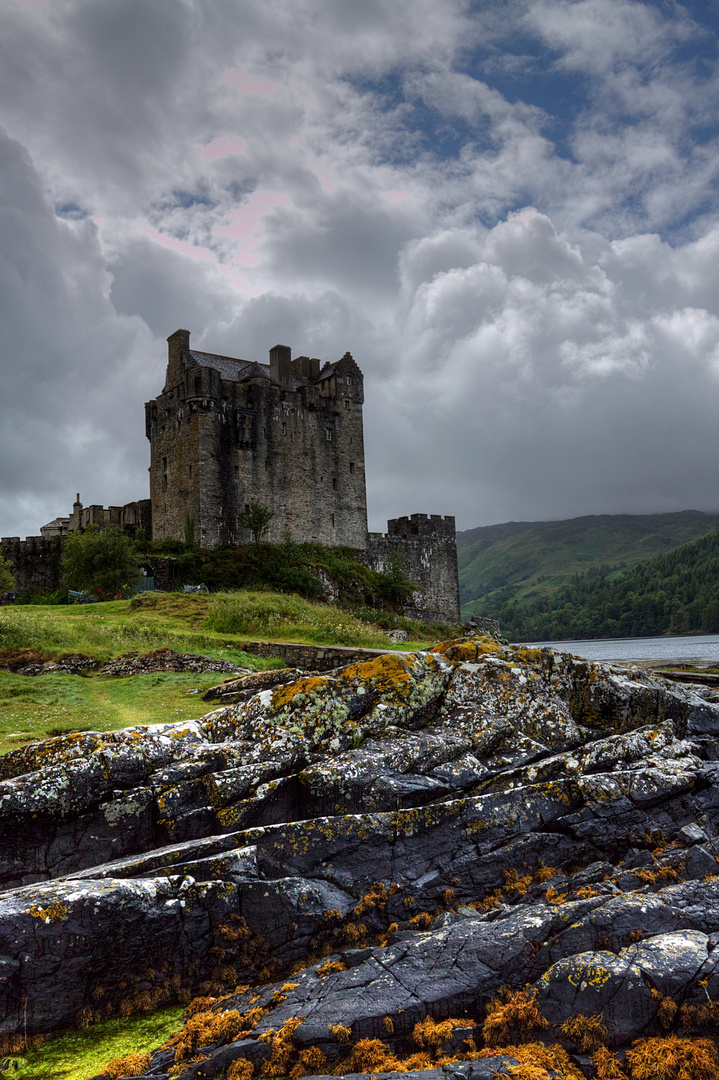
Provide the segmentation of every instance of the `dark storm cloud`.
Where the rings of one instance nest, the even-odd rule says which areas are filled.
[[[716,25],[694,21],[683,7],[625,0],[517,0],[482,12],[456,0],[245,0],[102,0],[8,1],[0,18],[0,116],[8,133],[0,144],[0,301],[3,323],[0,417],[0,533],[30,533],[68,506],[76,490],[88,501],[122,502],[147,492],[142,402],[162,388],[166,336],[183,324],[197,346],[263,361],[277,340],[330,361],[350,349],[366,374],[366,429],[370,509],[375,528],[389,515],[417,511],[456,513],[461,528],[504,519],[685,508],[719,509],[714,471],[719,363]]]

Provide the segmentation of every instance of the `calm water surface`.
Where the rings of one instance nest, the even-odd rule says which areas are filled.
[[[558,651],[568,652],[592,661],[616,661],[622,663],[645,661],[657,662],[686,661],[708,665],[719,664],[719,634],[698,636],[682,636],[630,638],[575,641],[559,641],[526,643],[538,646],[549,646]]]

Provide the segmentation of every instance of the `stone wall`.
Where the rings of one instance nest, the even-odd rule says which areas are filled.
[[[395,650],[383,650],[337,646],[325,646],[278,642],[249,641],[237,643],[237,648],[252,655],[281,658],[289,667],[307,671],[327,671],[338,667],[371,659]]]
[[[18,537],[5,537],[0,540],[0,546],[3,558],[9,563],[16,582],[15,590],[17,594],[40,592],[51,592],[60,588],[62,583],[62,572],[61,561],[63,541],[59,536],[50,537],[34,536],[22,540]]]
[[[406,560],[408,576],[423,590],[414,593],[404,612],[410,617],[427,621],[444,621],[460,623],[460,605],[455,520],[453,516],[415,514],[388,521],[387,534],[369,533],[365,561],[374,570],[385,570],[389,567],[393,554],[402,553]]]

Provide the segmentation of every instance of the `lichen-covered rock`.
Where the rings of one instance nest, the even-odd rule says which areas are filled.
[[[478,1047],[488,1002],[529,985],[545,1039],[574,1044],[561,1029],[574,1015],[601,1016],[609,1044],[620,1046],[678,1023],[699,1023],[719,991],[719,863],[719,768],[712,735],[719,730],[719,707],[653,675],[472,637],[411,655],[388,654],[324,674],[274,672],[234,679],[212,696],[223,706],[191,723],[66,736],[20,749],[0,760],[0,1030],[40,1032],[198,994],[245,1019],[242,1037],[216,1037],[180,1076],[216,1077],[239,1057],[257,1063],[280,1052],[277,1031],[288,1031],[281,1071],[306,1069],[297,1055],[335,1068],[362,1039],[373,1043],[363,1060],[380,1077],[383,1045],[395,1062],[411,1054],[416,1023],[455,1017],[458,1031],[476,1022]],[[506,1073],[512,1061],[500,1054],[443,1066],[467,1080]],[[164,1050],[150,1071],[159,1076],[174,1050]],[[454,1056],[470,1036],[442,1042]]]

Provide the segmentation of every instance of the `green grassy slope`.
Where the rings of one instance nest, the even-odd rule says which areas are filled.
[[[187,695],[187,690],[204,689],[223,681],[223,675],[162,672],[127,677],[48,674],[31,677],[1,669],[19,656],[44,661],[78,653],[102,660],[128,652],[144,653],[161,648],[205,655],[254,669],[281,666],[281,661],[245,654],[242,649],[243,640],[260,639],[400,650],[421,647],[436,638],[452,636],[453,628],[421,624],[390,613],[362,608],[353,613],[335,605],[314,603],[295,595],[248,591],[207,595],[143,593],[132,599],[82,606],[9,606],[0,608],[0,754],[22,743],[76,730],[109,730],[137,724],[184,721],[201,716],[210,711],[199,695]],[[406,628],[411,639],[395,646],[381,629],[384,624]]]
[[[551,596],[538,601],[519,603],[513,601],[495,606],[493,613],[500,621],[504,633],[512,640],[574,640],[599,637],[626,637],[689,633],[719,634],[719,527],[707,534],[670,551],[604,576],[591,572],[576,579]]]
[[[704,535],[719,524],[719,517],[695,511],[648,515],[596,515],[551,522],[512,522],[464,531],[457,535],[460,585],[463,618],[487,613],[513,599],[520,605],[549,599],[576,574],[617,569],[668,551]]]

